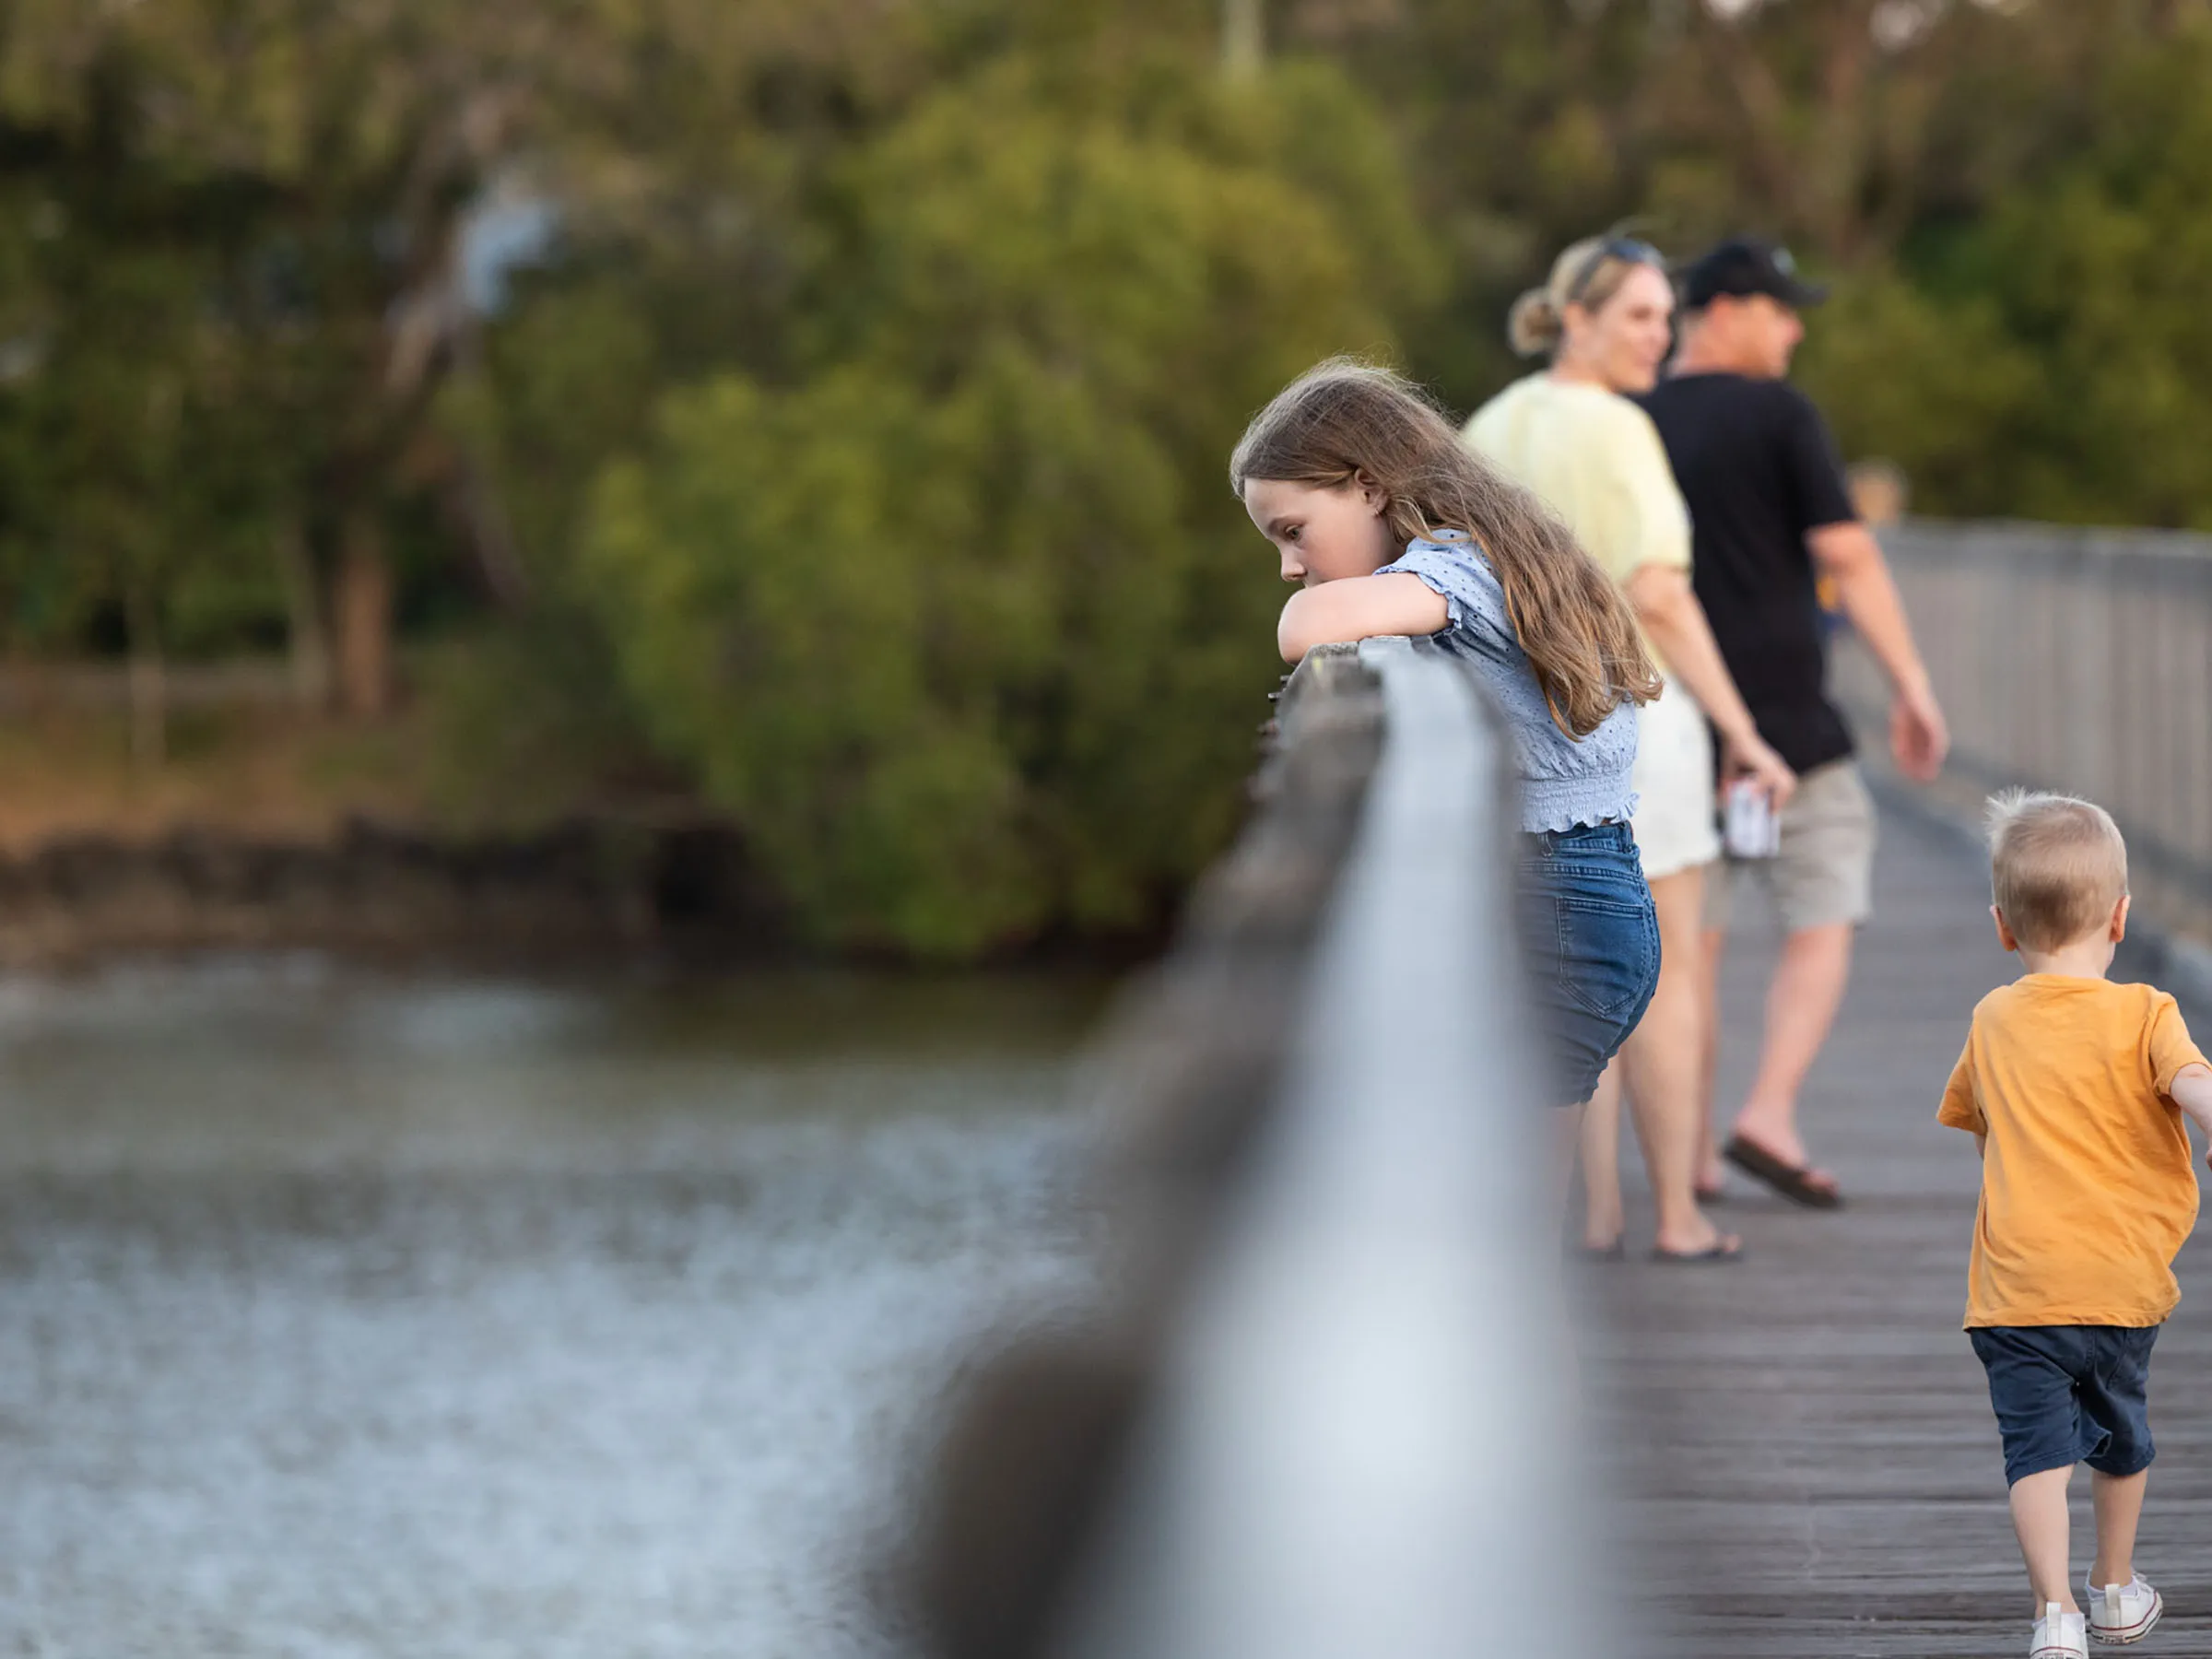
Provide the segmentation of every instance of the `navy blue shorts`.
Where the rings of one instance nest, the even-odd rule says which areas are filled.
[[[1521,836],[1516,874],[1516,900],[1524,963],[1535,1011],[1542,1022],[1550,1107],[1573,1105],[1590,1100],[1607,1062],[1641,1018],[1657,983],[1661,951],[1655,913],[1631,832],[1626,824],[1610,824]]]
[[[2008,1486],[2030,1475],[2086,1462],[2092,1470],[2118,1477],[2131,1476],[2149,1466],[2156,1453],[2147,1418],[2147,1366],[2159,1326],[2054,1325],[1973,1328],[1967,1333],[1984,1368],[2002,1438]]]

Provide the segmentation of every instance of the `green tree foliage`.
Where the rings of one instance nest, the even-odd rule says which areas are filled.
[[[1907,469],[1915,510],[2025,516],[2020,505],[2021,459],[2044,388],[2041,363],[2007,331],[1997,302],[1987,293],[1962,294],[1947,303],[1888,265],[1865,268],[1838,284],[1832,299],[1811,317],[1796,374],[1826,409],[1847,454],[1886,456]]]
[[[2198,227],[2212,198],[2204,138],[2212,93],[2212,9],[2201,0],[2110,0],[2092,7],[2046,0],[1307,0],[1281,11],[1291,36],[1340,55],[1390,101],[1424,208],[1452,240],[1454,292],[1448,307],[1410,323],[1410,353],[1460,403],[1474,404],[1519,371],[1500,338],[1506,305],[1567,241],[1622,219],[1679,253],[1747,229],[1787,239],[1836,286],[1837,300],[1810,320],[1798,375],[1829,409],[1849,451],[1888,455],[1907,467],[1921,511],[2173,524],[2212,523],[2212,491],[2194,462],[2206,368]]]
[[[1411,354],[1459,402],[1477,402],[1515,371],[1501,337],[1504,309],[1565,243],[1624,219],[1674,252],[1747,229],[1786,239],[1813,262],[1847,277],[1880,272],[1935,228],[1979,218],[2066,159],[2109,118],[2107,66],[2159,51],[2205,10],[2200,0],[2106,0],[2095,6],[2044,0],[1308,0],[1278,8],[1289,38],[1343,57],[1394,112],[1424,210],[1453,241],[1453,302],[1414,324]]]
[[[782,65],[794,78],[830,57],[851,65],[853,86],[888,80],[915,41],[903,21],[864,31],[857,0],[387,0],[340,8],[314,0],[186,0],[145,6],[26,0],[0,18],[0,248],[37,244],[50,215],[64,214],[65,257],[0,258],[0,326],[21,325],[0,344],[56,347],[24,395],[76,411],[55,419],[23,414],[18,475],[42,478],[57,469],[37,445],[125,442],[119,413],[89,406],[65,347],[114,335],[101,295],[130,286],[147,308],[132,326],[172,359],[213,340],[223,389],[241,423],[217,446],[254,476],[264,571],[258,603],[298,629],[334,625],[347,700],[371,711],[386,701],[394,556],[426,539],[409,528],[440,519],[458,527],[443,580],[474,564],[481,588],[512,600],[519,588],[499,503],[488,502],[482,458],[437,417],[441,389],[480,360],[479,322],[463,300],[463,256],[475,215],[502,184],[535,172],[582,222],[647,217],[713,147],[747,149],[747,176],[772,178],[780,159],[751,154],[749,124],[706,113],[753,63]],[[204,528],[181,512],[157,517],[126,563],[141,589],[159,571],[160,609],[209,614],[204,588],[236,586],[228,557],[211,567]],[[44,563],[98,569],[104,560],[61,521],[24,524]],[[184,407],[204,389],[178,385],[156,406]],[[120,576],[100,595],[110,606],[133,603]],[[293,594],[303,568],[319,593]]]
[[[1675,252],[1740,229],[1783,235],[1836,287],[1799,366],[1851,449],[1902,462],[1924,511],[2212,525],[2212,490],[2195,462],[2212,345],[2199,294],[2212,270],[2212,4],[2200,0],[171,0],[142,6],[18,0],[0,18],[0,638],[9,651],[218,652],[282,636],[369,690],[393,619],[414,626],[465,816],[546,812],[618,776],[689,786],[735,817],[818,938],[940,953],[1152,919],[1234,820],[1276,597],[1265,552],[1222,487],[1221,462],[1247,414],[1288,375],[1336,349],[1395,355],[1465,408],[1523,371],[1503,350],[1504,310],[1565,241],[1626,218]],[[469,241],[498,203],[546,209],[554,240],[488,316],[465,303]]]
[[[1387,347],[1391,301],[1415,301],[1432,261],[1396,191],[1387,145],[1340,79],[1309,65],[1232,89],[1171,62],[1138,65],[1118,85],[1022,64],[997,67],[927,99],[856,156],[837,182],[843,234],[824,250],[818,366],[787,388],[729,375],[668,400],[647,453],[609,472],[597,494],[585,569],[636,696],[665,746],[697,763],[712,795],[737,815],[819,937],[958,955],[1065,921],[1088,928],[1142,921],[1220,842],[1248,753],[1255,690],[1266,682],[1273,571],[1223,483],[1227,441],[1280,382],[1328,351]]]
[[[170,651],[228,639],[271,603],[273,582],[255,542],[261,527],[255,417],[237,342],[213,304],[233,252],[219,231],[227,203],[218,183],[150,164],[139,156],[128,111],[95,109],[83,131],[16,134],[27,167],[0,182],[0,573],[10,597],[0,638],[18,651],[65,644],[91,632],[119,635],[132,658],[135,746],[148,760],[163,747],[162,665]]]
[[[2212,479],[2203,465],[2203,434],[2212,424],[2212,317],[2203,300],[2212,268],[2212,22],[2200,17],[2109,56],[2097,68],[2090,104],[2100,115],[2076,145],[1973,219],[1929,226],[1868,283],[1873,303],[1848,294],[1840,315],[1822,318],[1806,371],[1836,408],[1848,441],[1895,455],[1924,481],[1920,505],[1943,512],[2212,528]]]

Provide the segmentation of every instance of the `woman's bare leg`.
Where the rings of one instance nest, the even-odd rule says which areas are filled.
[[[1651,1006],[1621,1051],[1622,1070],[1657,1210],[1655,1244],[1663,1251],[1687,1254],[1710,1250],[1725,1238],[1700,1209],[1694,1189],[1699,1169],[1700,1124],[1709,1118],[1703,1084],[1708,1041],[1707,985],[1702,927],[1704,870],[1696,867],[1664,877],[1650,883],[1661,936],[1662,966]]]

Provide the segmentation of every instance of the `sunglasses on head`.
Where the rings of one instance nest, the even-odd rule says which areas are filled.
[[[1650,243],[1633,238],[1607,237],[1585,260],[1568,287],[1562,303],[1572,304],[1580,301],[1608,260],[1618,260],[1636,265],[1647,265],[1664,271],[1665,266],[1664,256]]]

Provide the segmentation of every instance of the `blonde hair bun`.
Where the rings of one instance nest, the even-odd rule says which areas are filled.
[[[1527,289],[1513,302],[1507,319],[1507,337],[1512,349],[1522,357],[1547,355],[1557,347],[1563,335],[1563,318],[1548,291],[1544,287]]]
[[[1594,312],[1606,304],[1640,265],[1650,264],[1665,272],[1647,244],[1634,244],[1625,252],[1612,237],[1593,237],[1571,243],[1554,259],[1546,284],[1524,292],[1509,310],[1506,335],[1512,349],[1521,356],[1555,355],[1565,336],[1564,314],[1571,300]]]

